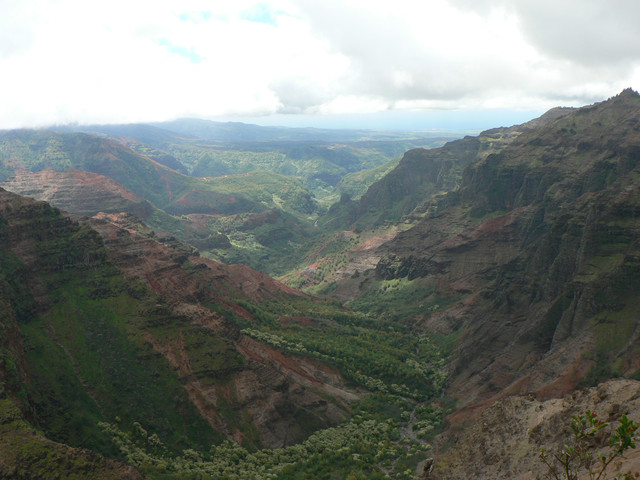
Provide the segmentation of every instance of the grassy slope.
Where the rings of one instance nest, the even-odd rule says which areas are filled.
[[[192,407],[184,389],[167,361],[155,351],[149,340],[182,343],[195,373],[210,372],[198,380],[222,387],[227,380],[225,376],[243,362],[229,341],[171,312],[166,302],[138,283],[126,279],[107,261],[101,241],[91,229],[71,222],[46,204],[27,202],[4,192],[1,266],[3,297],[14,314],[13,320],[20,332],[24,346],[23,355],[2,345],[2,392],[18,399],[31,422],[43,429],[51,439],[110,455],[124,455],[131,462],[163,478],[159,471],[140,462],[143,457],[128,457],[121,444],[112,443],[113,431],[146,432],[163,445],[163,454],[172,457],[192,447],[208,459],[208,448],[221,439]],[[300,296],[295,302],[279,297],[265,302],[243,301],[243,307],[253,312],[254,321],[237,321],[247,334],[290,355],[303,355],[325,362],[342,372],[355,387],[362,386],[385,395],[407,397],[403,409],[411,409],[414,401],[428,398],[441,389],[440,354],[431,347],[427,337],[418,339],[401,330],[390,335],[393,325],[343,311],[339,306]],[[387,416],[343,427],[356,431],[343,438],[364,435],[363,443],[353,444],[353,454],[364,451],[373,456],[381,427],[391,443],[399,439],[385,424]],[[250,418],[228,397],[229,405],[220,402],[220,413],[233,426],[252,438]],[[312,471],[337,469],[341,471],[354,470],[348,455],[337,463],[323,456],[303,467]],[[14,423],[6,437],[37,453],[39,447],[19,432],[22,427]],[[355,469],[380,475],[379,467],[363,461]],[[392,443],[389,447],[412,458],[417,451]],[[28,377],[9,371],[23,364]],[[9,456],[7,461],[11,468],[22,461]],[[339,438],[329,431],[321,442]],[[376,409],[370,406],[361,411],[371,416]],[[304,410],[290,413],[306,419]],[[28,287],[38,286],[36,297]],[[67,449],[64,458],[75,458]],[[105,421],[113,427],[98,426]],[[285,467],[277,461],[277,471]]]
[[[32,413],[35,423],[45,429],[52,439],[109,453],[110,449],[97,425],[99,420],[112,420],[118,415],[126,424],[136,420],[154,428],[173,448],[197,444],[204,437],[216,437],[211,428],[191,405],[168,363],[155,352],[141,334],[143,326],[152,330],[167,324],[186,320],[174,317],[144,290],[139,291],[108,264],[101,243],[90,229],[72,224],[53,209],[36,205],[25,209],[21,228],[12,221],[11,229],[22,228],[22,235],[36,239],[31,248],[38,253],[36,264],[26,267],[5,243],[1,259],[5,295],[21,331],[29,379],[13,387],[13,394],[21,392],[23,407]],[[28,287],[34,283],[46,291],[46,300],[33,298]],[[212,349],[226,359],[225,346],[211,344]],[[9,351],[5,351],[17,364],[22,363]],[[38,272],[37,277],[30,273],[35,266]]]
[[[130,467],[107,459],[91,451],[76,449],[49,440],[25,421],[19,409],[11,400],[0,398],[0,477],[18,480],[64,478],[70,480],[102,480],[141,479],[145,477]]]

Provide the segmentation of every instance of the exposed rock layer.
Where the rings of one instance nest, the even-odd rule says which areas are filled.
[[[640,421],[640,382],[620,379],[609,381],[591,389],[575,392],[563,398],[539,401],[531,397],[514,396],[498,401],[486,409],[475,421],[465,428],[452,431],[448,437],[440,440],[451,446],[435,457],[434,468],[429,480],[450,480],[468,478],[479,480],[531,480],[542,477],[548,469],[538,457],[542,448],[550,452],[559,452],[571,439],[572,434],[570,428],[571,416],[590,410],[596,413],[601,421],[610,422],[609,426],[598,433],[592,445],[592,452],[607,451],[607,440],[623,414],[636,421]],[[630,449],[619,464],[613,464],[607,471],[611,477],[615,472],[640,471],[640,450]],[[586,471],[582,471],[580,478],[589,478]]]

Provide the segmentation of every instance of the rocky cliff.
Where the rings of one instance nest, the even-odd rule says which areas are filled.
[[[48,202],[54,207],[80,215],[92,216],[100,212],[113,213],[126,212],[131,213],[142,219],[146,219],[156,210],[151,203],[140,197],[113,180],[102,175],[75,169],[62,172],[50,169],[34,172],[24,169],[19,169],[14,176],[0,184],[5,189],[20,195]]]
[[[193,255],[194,250],[170,238],[157,238],[131,215],[106,215],[79,223],[43,202],[36,202],[2,190],[0,194],[0,259],[2,315],[0,319],[0,396],[19,406],[26,420],[46,433],[50,439],[110,455],[117,454],[97,424],[101,421],[117,422],[125,429],[136,423],[158,435],[169,448],[180,449],[191,446],[204,449],[225,437],[252,446],[277,447],[299,441],[316,429],[335,424],[348,416],[348,404],[359,396],[346,388],[340,374],[315,360],[286,356],[241,334],[238,324],[257,322],[250,310],[265,299],[284,301],[291,297],[307,298],[261,273],[242,266],[229,267]]]
[[[581,414],[588,410],[595,412],[599,420],[609,424],[587,444],[592,455],[608,451],[608,440],[623,414],[637,421],[640,417],[640,382],[626,379],[611,380],[589,389],[572,393],[564,397],[540,401],[531,396],[514,396],[498,401],[489,407],[473,422],[463,430],[451,431],[447,437],[441,439],[440,454],[436,458],[430,474],[423,477],[432,480],[455,480],[466,478],[481,480],[531,480],[544,477],[548,470],[538,457],[543,448],[548,452],[559,452],[566,444],[570,444],[573,435],[570,426],[572,416]],[[607,475],[640,471],[640,451],[632,449],[607,469]],[[578,472],[580,480],[590,478],[585,469]]]
[[[434,279],[461,299],[455,306],[428,319],[427,325],[459,333],[453,390],[468,403],[505,391],[517,392],[538,391],[541,396],[564,394],[582,381],[592,382],[612,374],[631,375],[638,371],[638,348],[637,294],[639,290],[638,263],[640,256],[640,211],[637,206],[640,195],[640,97],[635,92],[626,91],[608,101],[577,110],[539,128],[525,132],[503,149],[466,169],[461,190],[429,206],[426,218],[388,247],[391,255],[380,264],[380,274],[389,276],[395,265],[411,269],[414,276]]]
[[[440,148],[428,149],[416,149],[406,152],[398,165],[388,174],[369,188],[354,208],[351,219],[360,228],[368,228],[376,226],[385,221],[398,222],[403,215],[410,214],[417,206],[437,195],[455,190],[460,186],[465,168],[473,163],[483,159],[511,143],[523,133],[541,127],[569,113],[571,109],[557,108],[551,110],[541,117],[521,125],[497,128],[485,131],[476,137],[468,136],[462,139],[449,142]]]
[[[524,126],[485,132],[476,140],[466,139],[459,145],[485,145],[463,172],[459,190],[426,199],[411,212],[412,227],[366,253],[375,263],[375,270],[364,268],[332,287],[334,296],[353,299],[351,305],[389,305],[397,312],[407,312],[422,328],[440,333],[452,347],[450,394],[459,399],[458,407],[483,405],[507,393],[535,392],[541,397],[563,395],[579,385],[592,384],[613,375],[636,375],[639,369],[638,307],[640,243],[640,96],[629,89],[605,102],[578,109],[558,109]],[[507,141],[490,143],[487,139],[511,131]],[[431,162],[425,155],[414,168],[427,170]],[[429,151],[429,157],[436,157],[439,152]]]

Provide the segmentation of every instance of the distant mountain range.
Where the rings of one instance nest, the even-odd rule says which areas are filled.
[[[420,139],[363,139],[360,132],[311,131],[187,120],[155,125],[86,127],[86,132],[27,130],[0,132],[0,424],[0,477],[15,478],[247,478],[257,472],[264,478],[407,478],[433,456],[431,478],[516,478],[527,471],[542,473],[537,458],[542,444],[563,445],[562,419],[580,408],[603,408],[610,417],[637,410],[640,372],[640,95],[627,89],[611,99],[578,109],[556,109],[523,125],[494,129],[427,148],[415,148]],[[245,262],[282,275],[282,282],[244,265],[225,264],[208,257]],[[402,144],[409,147],[400,160],[391,158]],[[518,461],[505,457],[518,451]]]
[[[327,142],[390,141],[423,138],[450,138],[460,136],[460,131],[446,130],[407,130],[331,129],[264,126],[239,122],[223,122],[199,119],[187,119],[145,124],[98,125],[74,125],[52,126],[53,131],[80,132],[135,138],[146,144],[179,140],[185,138],[196,138],[224,143],[263,142],[312,142],[316,141]]]

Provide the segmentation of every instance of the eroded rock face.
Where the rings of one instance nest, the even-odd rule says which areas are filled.
[[[605,102],[580,109],[551,112],[545,119],[514,130],[508,141],[478,148],[475,161],[465,169],[459,190],[431,199],[414,210],[412,218],[415,224],[375,250],[379,259],[374,272],[365,272],[362,278],[402,279],[420,282],[439,294],[457,300],[448,308],[416,318],[424,328],[444,334],[458,334],[451,367],[450,394],[459,400],[458,406],[486,405],[503,395],[533,392],[547,397],[563,395],[576,387],[580,379],[595,374],[599,362],[603,379],[612,374],[633,375],[638,371],[639,336],[637,311],[640,271],[640,95],[629,90]],[[361,280],[356,297],[374,283]],[[500,130],[484,132],[480,138],[500,135]],[[336,290],[339,294],[354,282]]]
[[[252,321],[253,316],[244,306],[264,300],[286,299],[303,295],[263,274],[242,266],[229,267],[194,255],[197,251],[171,238],[158,238],[130,214],[103,214],[94,219],[82,219],[80,223],[43,202],[36,202],[0,189],[0,303],[5,307],[0,315],[0,396],[14,398],[30,420],[57,441],[98,450],[108,443],[96,426],[99,421],[113,422],[119,417],[125,426],[137,421],[170,444],[207,446],[224,437],[256,446],[278,447],[300,441],[318,428],[334,425],[349,415],[348,403],[358,397],[347,389],[341,375],[320,363],[283,354],[243,336],[230,317]],[[90,434],[79,428],[67,428],[69,423],[82,425]],[[177,432],[183,438],[171,438]]]
[[[214,428],[235,441],[244,441],[248,432],[220,411],[230,408],[239,416],[247,412],[263,446],[277,448],[300,441],[316,429],[337,424],[348,416],[348,404],[359,396],[347,389],[341,375],[316,361],[294,356],[289,356],[246,337],[221,313],[211,310],[210,305],[217,305],[218,310],[231,312],[239,318],[252,319],[252,315],[233,299],[244,298],[257,301],[302,294],[263,274],[241,265],[226,266],[212,260],[190,255],[187,249],[178,250],[147,232],[140,234],[131,216],[101,214],[90,222],[102,236],[110,259],[129,277],[143,282],[168,301],[173,312],[230,343],[242,360],[226,370],[207,370],[208,364],[196,358],[187,336],[180,336],[180,326],[176,328],[170,339],[161,339],[148,332],[146,337],[174,368],[193,403]],[[224,381],[210,382],[217,377]]]
[[[1,187],[20,195],[48,202],[55,207],[80,215],[90,216],[102,212],[112,213],[123,212],[129,212],[143,219],[152,213],[154,207],[142,198],[123,187],[113,180],[103,175],[79,170],[70,170],[63,172],[48,169],[37,172],[32,172],[26,169],[16,170],[16,175],[1,183]]]
[[[572,415],[577,415],[588,409],[596,413],[602,421],[611,425],[600,432],[592,446],[593,452],[607,449],[606,441],[623,413],[638,423],[640,419],[640,382],[618,378],[583,391],[577,391],[562,398],[540,401],[531,396],[526,397],[514,396],[498,401],[483,411],[481,415],[468,426],[451,433],[440,442],[450,444],[451,448],[436,455],[434,468],[429,480],[450,480],[466,478],[481,480],[507,479],[532,480],[545,474],[548,470],[539,459],[541,448],[551,452],[561,450],[571,437],[570,423]],[[631,449],[622,459],[620,465],[612,465],[609,471],[610,477],[617,471],[640,471],[640,449]],[[589,478],[583,470],[581,478]]]

